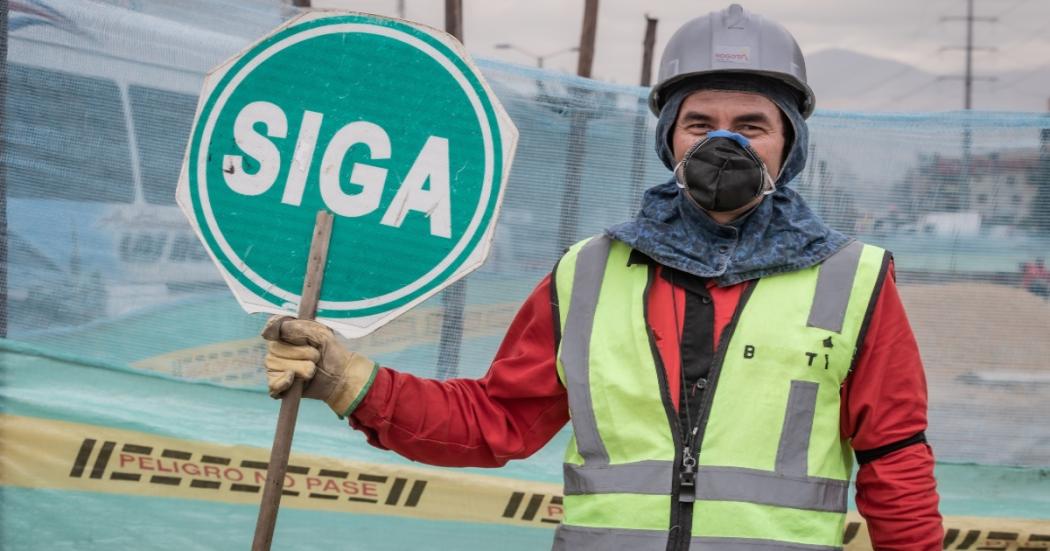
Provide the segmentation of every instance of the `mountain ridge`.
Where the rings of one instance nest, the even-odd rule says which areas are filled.
[[[807,57],[808,80],[816,95],[818,108],[832,110],[867,111],[955,111],[963,108],[963,84],[959,78],[943,79],[942,75],[956,77],[960,71],[954,66],[945,66],[943,73],[933,73],[903,62],[843,48],[831,48],[809,53]],[[980,70],[980,75],[995,77],[995,82],[975,81],[973,89],[973,108],[977,110],[1002,111],[1047,112],[1050,93],[1050,63],[1035,68],[1011,71]],[[1046,91],[1041,93],[1032,90]]]

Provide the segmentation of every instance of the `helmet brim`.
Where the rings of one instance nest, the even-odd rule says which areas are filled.
[[[686,73],[671,78],[653,87],[649,95],[649,106],[654,115],[659,116],[664,104],[674,91],[688,81],[711,75],[730,75],[737,74],[758,76],[771,79],[786,84],[800,94],[799,101],[799,110],[804,119],[808,119],[815,109],[815,95],[811,88],[805,82],[784,73],[751,69],[721,69],[716,69]]]

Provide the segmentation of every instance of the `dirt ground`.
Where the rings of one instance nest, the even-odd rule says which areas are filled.
[[[921,285],[901,286],[900,291],[923,354],[929,372],[994,369],[1011,371],[1030,376],[1044,374],[1050,383],[1050,302],[1019,288],[983,283],[953,283],[941,285]]]
[[[930,399],[931,438],[940,457],[949,460],[1004,464],[1050,465],[1050,350],[1050,302],[1019,288],[986,283],[902,284],[900,291],[918,342],[926,369]]]

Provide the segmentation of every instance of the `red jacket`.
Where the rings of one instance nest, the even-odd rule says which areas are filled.
[[[479,380],[457,379],[442,381],[424,379],[385,368],[380,369],[370,391],[349,419],[353,427],[364,432],[372,446],[393,450],[410,459],[434,465],[498,467],[513,459],[525,458],[544,446],[569,420],[567,394],[556,373],[555,329],[549,275],[537,286],[516,315],[486,375]],[[905,440],[927,429],[927,393],[921,359],[890,270],[876,303],[856,368],[842,387],[841,431],[856,450],[872,450]],[[876,550],[940,551],[943,533],[933,472],[934,462],[931,449],[923,443],[904,447],[860,466],[856,481],[858,510],[865,518]],[[649,316],[677,408],[680,361],[677,343],[681,332],[681,311],[675,317],[672,304],[684,309],[683,289],[655,276],[650,289]],[[722,288],[709,286],[715,313],[714,347],[749,282]]]

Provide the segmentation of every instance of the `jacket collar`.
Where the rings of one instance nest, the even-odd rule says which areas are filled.
[[[673,180],[646,191],[642,208],[635,220],[606,229],[606,233],[659,263],[702,278],[713,278],[718,286],[725,286],[769,275],[794,271],[817,264],[842,248],[849,240],[846,236],[828,227],[805,204],[801,197],[789,187],[781,187],[745,216],[728,225],[719,224],[683,197]]]

